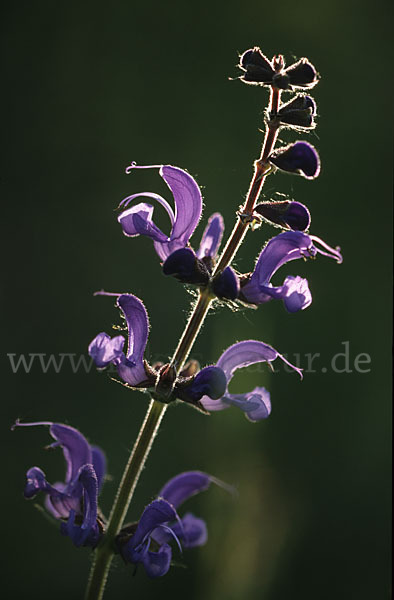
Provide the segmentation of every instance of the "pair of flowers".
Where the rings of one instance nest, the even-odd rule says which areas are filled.
[[[66,465],[65,482],[52,485],[47,482],[45,474],[39,467],[33,467],[28,470],[24,494],[27,499],[34,498],[40,491],[46,495],[45,506],[49,513],[57,520],[61,520],[61,533],[70,537],[75,546],[85,546],[96,547],[105,531],[105,521],[98,508],[98,497],[106,474],[106,463],[104,454],[100,448],[90,445],[84,436],[77,430],[67,425],[49,422],[23,423],[17,422],[14,427],[46,425],[55,441],[50,447],[62,447]],[[178,507],[195,494],[207,490],[212,482],[224,486],[218,479],[199,471],[188,471],[180,474],[168,481],[160,491],[157,498],[145,508],[138,522],[126,526],[117,536],[117,548],[125,562],[143,565],[148,576],[153,578],[165,575],[170,567],[172,556],[171,541],[175,541],[180,550],[205,544],[207,537],[206,522],[190,513],[186,513],[181,519],[177,511]]]
[[[300,277],[287,277],[281,286],[272,286],[271,279],[276,272],[284,263],[300,258],[314,257],[319,253],[333,258],[340,262],[342,259],[338,249],[331,248],[317,237],[305,233],[310,224],[310,215],[307,207],[298,202],[270,202],[259,204],[256,208],[254,219],[258,221],[263,219],[288,230],[271,239],[259,255],[253,273],[239,275],[231,267],[227,267],[220,275],[210,280],[224,230],[223,217],[218,213],[212,214],[204,231],[198,250],[194,251],[190,245],[190,239],[201,217],[202,209],[202,199],[199,187],[194,179],[186,172],[179,168],[166,165],[157,167],[162,178],[171,190],[174,200],[175,210],[159,195],[147,192],[132,195],[122,201],[121,206],[127,207],[131,201],[142,196],[153,198],[165,207],[171,222],[171,231],[168,237],[153,222],[153,205],[143,202],[126,209],[119,215],[118,219],[126,236],[133,237],[144,234],[153,240],[155,249],[163,263],[163,274],[176,276],[181,282],[203,286],[210,284],[214,294],[220,298],[240,301],[250,304],[262,304],[274,298],[283,300],[288,311],[293,312],[304,309],[312,302],[307,280]],[[137,168],[155,168],[153,167],[138,167],[134,164],[126,170]]]

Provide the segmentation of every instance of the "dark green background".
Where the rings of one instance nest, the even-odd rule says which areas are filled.
[[[235,409],[207,417],[181,406],[168,412],[129,513],[135,519],[168,478],[183,470],[200,468],[238,486],[240,496],[235,501],[221,489],[211,489],[185,506],[207,520],[210,538],[207,546],[184,554],[187,569],[172,569],[164,579],[153,581],[118,563],[112,568],[107,598],[185,598],[211,600],[356,599],[387,598],[389,593],[390,354],[391,224],[391,64],[387,55],[391,33],[389,4],[383,1],[265,2],[142,3],[130,2],[39,2],[13,3],[2,18],[5,70],[2,79],[2,127],[6,134],[1,168],[4,255],[5,261],[2,400],[3,418],[2,559],[10,598],[81,598],[90,560],[88,549],[77,550],[22,497],[25,470],[39,464],[53,482],[63,476],[62,452],[44,453],[49,437],[45,428],[8,431],[13,419],[63,421],[78,427],[90,440],[106,449],[112,480],[106,484],[101,501],[106,512],[147,406],[146,397],[121,388],[97,372],[73,374],[69,368],[44,374],[36,365],[29,374],[12,373],[6,353],[83,353],[92,337],[119,321],[111,300],[91,296],[96,289],[133,292],[144,300],[152,321],[148,357],[165,357],[172,353],[185,321],[190,299],[177,282],[164,278],[150,240],[123,237],[113,209],[125,195],[146,190],[168,194],[156,171],[141,171],[125,177],[123,168],[133,160],[141,164],[171,164],[189,169],[203,189],[206,216],[220,209],[230,231],[235,211],[245,195],[262,137],[262,112],[267,99],[266,91],[228,79],[237,75],[237,54],[257,43],[269,57],[281,51],[287,58],[308,56],[323,77],[313,92],[319,107],[319,127],[310,137],[322,156],[322,174],[315,182],[279,174],[269,179],[264,190],[268,197],[279,190],[309,205],[313,218],[312,232],[343,249],[343,266],[322,257],[305,265],[299,261],[281,269],[277,283],[288,273],[308,276],[314,299],[312,306],[301,314],[287,315],[282,304],[273,302],[254,312],[221,310],[209,317],[193,353],[204,363],[213,363],[234,340],[258,338],[289,354],[300,353],[303,367],[308,353],[321,353],[316,372],[305,375],[304,381],[282,371],[269,377],[267,369],[239,374],[233,389],[244,390],[263,383],[270,388],[274,412],[267,421],[252,425]],[[360,352],[371,355],[370,373],[334,373],[329,362],[348,340],[352,362]],[[249,235],[235,263],[247,272],[264,241],[275,232],[266,228]],[[204,224],[193,239],[196,245]]]

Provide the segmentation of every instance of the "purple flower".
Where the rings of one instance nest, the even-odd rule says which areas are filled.
[[[314,179],[320,174],[320,161],[319,156],[314,147],[307,142],[303,141],[299,141],[276,150],[270,155],[268,160],[279,169],[283,171],[301,175],[307,179]]]
[[[229,347],[221,356],[216,365],[218,368],[222,369],[225,375],[228,386],[236,370],[257,363],[266,362],[270,365],[272,361],[278,358],[294,369],[302,378],[302,371],[288,361],[272,347],[259,341],[253,340],[246,340],[235,344]],[[245,415],[250,421],[255,422],[268,417],[271,411],[270,394],[264,387],[256,387],[250,392],[242,394],[230,394],[227,387],[226,391],[220,399],[215,402],[206,396],[201,399],[201,403],[206,410],[211,411],[217,411],[225,409],[232,405],[236,406],[245,412]]]
[[[111,363],[115,365],[120,376],[124,382],[133,387],[142,386],[148,379],[148,374],[145,367],[144,354],[148,338],[149,324],[148,316],[144,305],[137,297],[130,294],[111,294],[104,292],[98,292],[98,294],[113,296],[117,296],[117,305],[124,315],[128,330],[128,346],[126,354],[122,351],[126,339],[121,335],[112,338],[104,332],[99,333],[89,345],[88,352],[99,368],[105,368]]]
[[[158,498],[149,504],[143,512],[139,522],[124,528],[118,537],[117,543],[121,554],[125,561],[137,565],[142,563],[148,576],[152,578],[160,577],[166,574],[170,567],[172,556],[172,550],[169,542],[175,541],[180,549],[201,546],[207,542],[207,530],[205,522],[191,513],[186,513],[181,519],[178,515],[177,508],[184,502],[197,493],[207,490],[212,482],[222,485],[219,481],[207,474],[199,471],[188,471],[180,474],[168,481],[158,494]]]
[[[311,304],[312,299],[307,280],[300,277],[288,276],[281,286],[274,287],[270,281],[275,272],[284,264],[293,260],[314,257],[319,253],[335,259],[339,263],[343,262],[339,249],[331,248],[316,236],[310,236],[297,230],[282,233],[270,240],[260,254],[253,272],[241,290],[241,299],[254,304],[261,304],[267,302],[273,298],[283,300],[287,310],[292,313],[306,308]],[[319,248],[314,242],[320,244],[324,249]]]
[[[173,209],[167,201],[159,195],[151,192],[145,192],[134,194],[126,198],[121,202],[121,206],[126,207],[135,199],[141,197],[151,198],[159,202],[165,209],[170,219],[171,229],[169,236],[163,233],[155,224],[152,219],[154,207],[150,204],[142,203],[128,208],[119,215],[118,219],[125,235],[132,237],[143,235],[150,237],[154,242],[155,249],[161,260],[165,260],[173,251],[186,247],[200,219],[202,210],[202,197],[199,187],[193,177],[186,172],[179,168],[168,165],[140,167],[133,165],[125,171],[129,172],[131,168],[158,168],[160,175],[172,192],[175,208]]]
[[[147,312],[141,300],[130,294],[113,294],[105,292],[97,292],[98,295],[116,296],[116,304],[123,314],[128,328],[128,348],[126,354],[122,351],[126,339],[121,335],[112,338],[104,332],[99,333],[89,345],[89,354],[99,368],[105,368],[111,363],[115,365],[118,373],[124,383],[133,388],[148,389],[154,394],[160,376],[168,365],[152,366],[144,359],[144,355],[148,337],[149,323]],[[201,397],[205,394],[214,399],[218,398],[224,393],[226,382],[221,370],[210,366],[191,376],[181,373],[180,378],[176,383],[168,401],[178,398],[197,406]]]
[[[62,447],[66,465],[66,474],[64,482],[52,485],[47,482],[45,474],[39,467],[32,467],[27,472],[27,481],[24,492],[24,496],[29,499],[34,497],[41,491],[46,494],[45,507],[57,519],[61,520],[61,532],[71,538],[75,546],[96,546],[103,531],[103,526],[97,516],[97,509],[98,495],[103,482],[106,470],[106,459],[100,448],[90,445],[82,434],[77,430],[67,425],[49,422],[21,423],[17,421],[13,428],[20,426],[28,426],[45,425],[49,426],[49,431],[55,442],[50,445],[51,448]]]

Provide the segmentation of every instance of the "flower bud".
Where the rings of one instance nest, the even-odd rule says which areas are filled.
[[[212,289],[218,298],[222,299],[235,300],[238,296],[240,288],[240,285],[238,277],[235,272],[231,267],[227,267],[212,283]]]
[[[198,259],[193,251],[188,248],[181,248],[168,256],[163,265],[163,273],[166,275],[171,275],[175,277],[183,283],[206,285],[209,280],[209,273],[205,263]]]
[[[271,115],[271,118],[277,118],[281,123],[300,128],[313,128],[315,125],[313,118],[316,113],[316,105],[313,99],[309,96],[299,94],[286,104],[282,104],[279,110],[275,115]]]
[[[290,229],[294,231],[305,231],[309,228],[311,219],[309,210],[306,206],[298,202],[286,200],[286,201],[273,201],[261,203],[255,207],[255,212],[264,217],[267,221],[280,226],[286,229]]]
[[[315,67],[305,58],[303,58],[298,61],[284,70],[278,73],[275,73],[272,79],[272,84],[276,87],[283,90],[291,90],[299,88],[304,89],[312,88],[319,81]]]
[[[275,150],[270,156],[268,160],[280,170],[301,175],[308,179],[314,179],[319,175],[320,169],[320,160],[315,148],[308,143],[303,141],[300,141]]]
[[[240,58],[239,67],[245,72],[241,77],[242,81],[249,84],[258,84],[262,85],[271,83],[275,72],[271,63],[261,52],[260,48],[256,47],[244,52]]]

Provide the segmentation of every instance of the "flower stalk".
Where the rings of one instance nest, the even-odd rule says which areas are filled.
[[[85,600],[100,600],[103,596],[110,566],[114,553],[114,540],[125,519],[133,494],[168,405],[152,399],[138,437],[125,469],[109,519],[106,533],[96,551],[96,555],[89,577]],[[276,142],[279,126],[274,122],[268,122],[260,157],[255,163],[254,173],[244,205],[238,216],[238,220],[226,244],[222,254],[213,272],[213,276],[218,275],[223,272],[226,267],[230,265],[242,242],[253,219],[252,215],[267,175],[270,170],[267,160]],[[185,363],[211,306],[213,297],[207,287],[200,291],[198,299],[193,309],[170,363],[170,368],[173,367],[178,375]],[[269,111],[276,114],[279,106],[281,91],[273,85],[270,90]]]
[[[146,415],[123,475],[108,522],[107,530],[100,544],[95,552],[95,559],[91,571],[85,596],[86,600],[99,600],[103,597],[106,581],[115,550],[114,545],[114,540],[125,519],[133,494],[159,428],[168,405],[152,400],[150,404]]]

